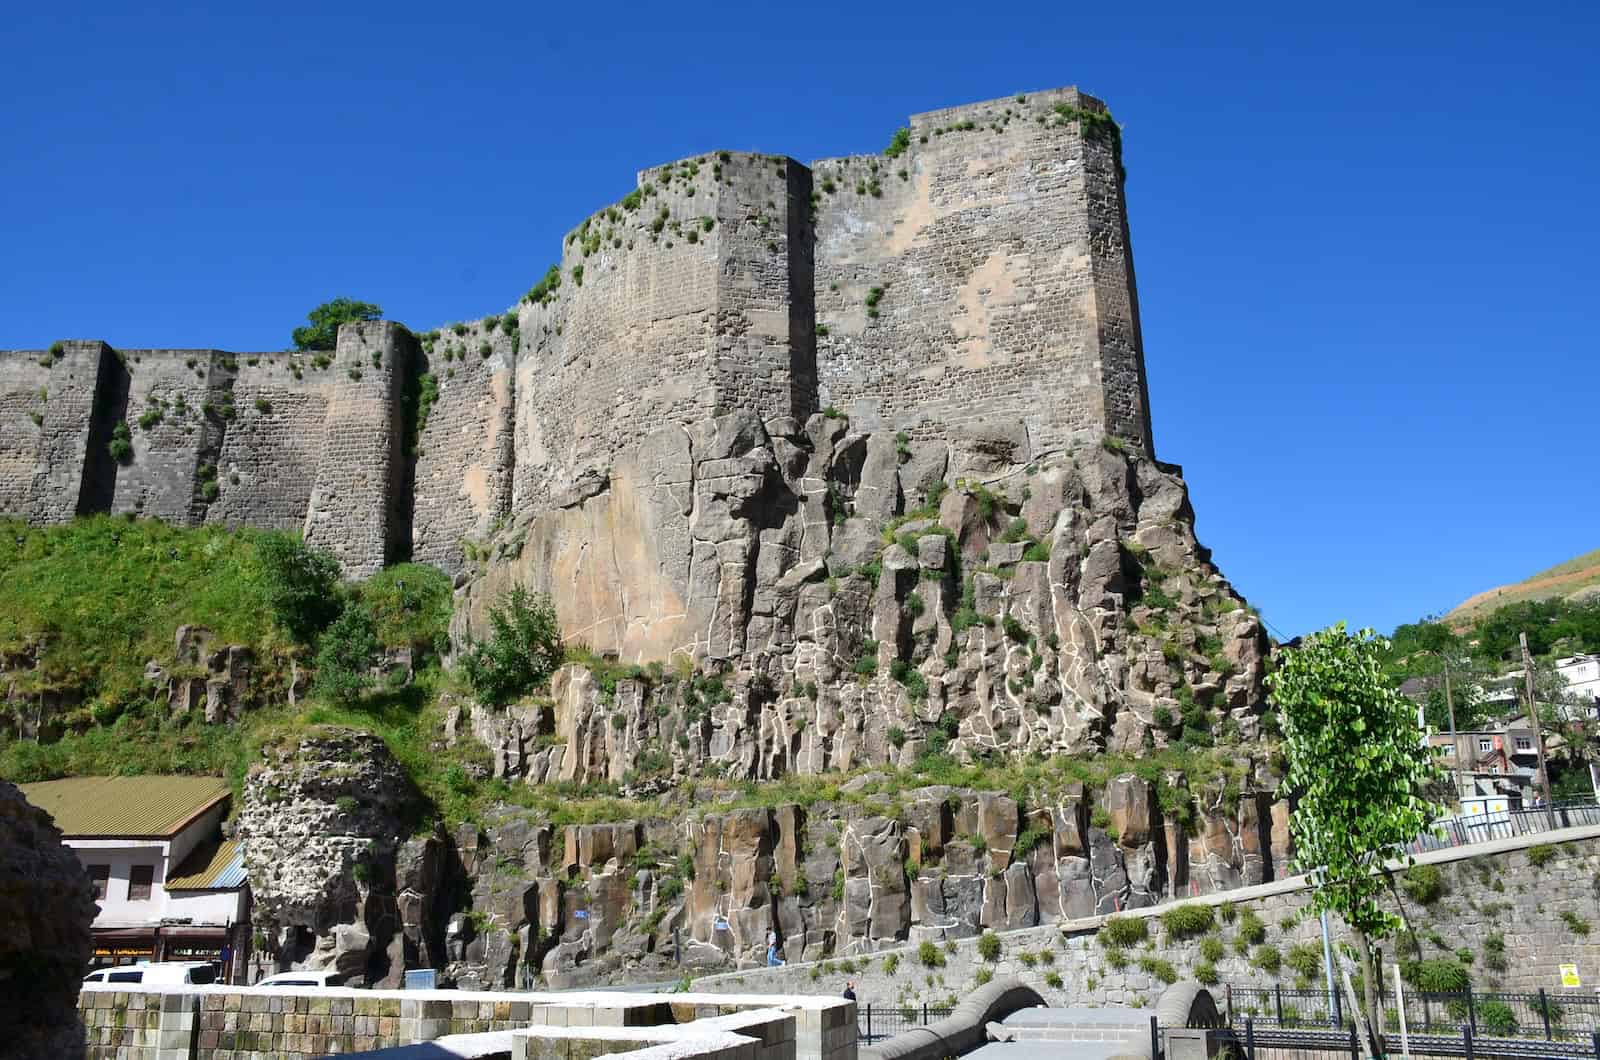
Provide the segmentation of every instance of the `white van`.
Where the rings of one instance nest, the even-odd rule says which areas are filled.
[[[265,977],[253,985],[260,987],[300,987],[319,988],[336,987],[342,984],[344,976],[333,970],[278,972]]]
[[[214,965],[206,962],[156,962],[136,966],[101,969],[90,973],[83,979],[84,983],[140,983],[146,985],[202,985],[215,983],[216,977]]]

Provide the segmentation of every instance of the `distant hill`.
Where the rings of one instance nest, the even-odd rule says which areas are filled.
[[[1577,598],[1600,593],[1600,548],[1537,573],[1519,582],[1494,588],[1472,596],[1448,612],[1443,618],[1453,626],[1466,624],[1498,607],[1515,602],[1556,597]]]

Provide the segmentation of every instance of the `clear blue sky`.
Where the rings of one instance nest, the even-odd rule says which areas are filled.
[[[810,158],[879,149],[909,112],[1071,83],[1107,100],[1125,127],[1128,187],[1158,454],[1186,466],[1202,533],[1224,570],[1286,636],[1342,618],[1384,629],[1600,545],[1596,264],[1600,259],[1600,6],[1593,3],[1389,3],[1365,5],[758,4],[538,5],[385,3],[358,14],[221,4],[56,13],[39,4],[9,10],[0,38],[0,347],[41,347],[57,337],[102,337],[115,344],[280,349],[308,307],[340,293],[380,303],[391,317],[422,328],[505,308],[554,260],[562,232],[630,188],[634,169],[708,149],[753,149]]]

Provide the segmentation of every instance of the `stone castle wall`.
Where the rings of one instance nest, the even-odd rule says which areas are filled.
[[[818,198],[816,232],[820,398],[866,428],[886,427],[924,437],[1003,420],[1024,422],[1033,452],[1059,450],[1076,437],[1112,433],[1150,452],[1142,360],[1123,216],[1119,159],[1112,133],[1082,131],[1071,109],[1104,110],[1100,102],[1068,88],[913,116],[908,147],[899,157],[859,156],[816,162],[813,172]]]
[[[827,405],[844,410],[854,426],[937,439],[1011,423],[1024,455],[1043,454],[1109,432],[1149,454],[1150,431],[1116,130],[1077,116],[1104,106],[1066,89],[916,115],[903,154],[826,160],[810,167],[780,156],[715,151],[639,172],[636,191],[569,232],[561,253],[558,288],[511,311],[414,339],[396,324],[356,324],[329,354],[230,354],[214,350],[115,351],[101,342],[68,342],[53,351],[0,351],[0,514],[46,523],[106,509],[176,522],[299,528],[360,575],[404,554],[457,571],[463,566],[463,540],[486,537],[504,522],[571,508],[609,489],[615,465],[653,433],[689,427],[735,411],[797,423]],[[419,436],[409,440],[405,392],[430,375],[435,394]],[[116,467],[104,446],[119,418],[132,428],[134,456]],[[575,536],[556,551],[585,548]]]
[[[502,317],[493,316],[424,339],[426,368],[436,394],[416,442],[412,518],[412,559],[453,572],[462,567],[462,539],[485,537],[510,510],[513,466],[516,355],[520,344],[520,332],[505,328]]]

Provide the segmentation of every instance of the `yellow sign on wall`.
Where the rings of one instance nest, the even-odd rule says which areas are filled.
[[[1581,987],[1582,983],[1579,975],[1577,965],[1573,964],[1561,964],[1560,969],[1561,983],[1563,987],[1572,988]]]

